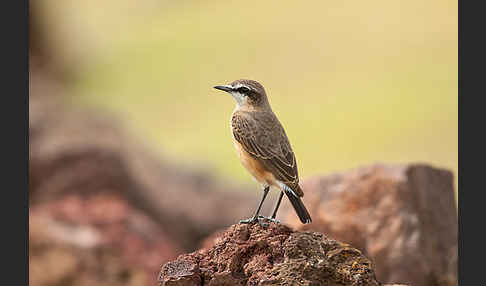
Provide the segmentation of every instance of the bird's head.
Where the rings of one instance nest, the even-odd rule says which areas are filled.
[[[215,89],[221,90],[226,92],[232,95],[236,102],[238,108],[249,109],[257,109],[270,108],[269,103],[266,94],[265,90],[261,84],[253,80],[240,79],[230,83],[226,85],[214,86]]]

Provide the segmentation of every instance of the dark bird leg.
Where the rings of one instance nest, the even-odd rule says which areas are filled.
[[[276,223],[280,223],[280,221],[276,219],[276,214],[280,205],[284,192],[282,191],[280,194],[275,207],[273,213],[271,217],[261,217],[268,221],[270,221]]]
[[[284,194],[283,190],[280,194],[277,202],[272,215],[271,218],[273,220],[275,220],[277,212],[281,202],[282,198]]]
[[[264,220],[272,222],[276,223],[280,223],[280,221],[276,219],[276,214],[280,205],[284,193],[283,190],[280,194],[275,207],[273,213],[271,217],[265,217],[260,215],[259,218],[266,219]]]
[[[258,220],[259,214],[264,201],[269,191],[270,186],[266,186],[263,191],[263,196],[255,213],[253,217],[248,219],[242,220],[240,220],[240,223],[252,223]]]

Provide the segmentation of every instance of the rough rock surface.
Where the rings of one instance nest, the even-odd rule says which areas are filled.
[[[145,146],[133,138],[114,117],[105,113],[73,107],[62,103],[60,98],[44,95],[30,97],[30,124],[29,128],[30,142],[30,198],[32,204],[43,203],[70,194],[79,194],[85,197],[100,193],[117,193],[153,219],[164,228],[170,227],[170,236],[181,244],[186,251],[191,251],[197,248],[199,241],[216,230],[251,215],[248,206],[257,205],[258,195],[231,184],[214,178],[202,167],[181,165],[159,158]],[[31,90],[36,93],[62,93],[62,89],[46,83],[34,76],[31,83]]]
[[[53,285],[152,285],[162,262],[172,260],[182,251],[181,246],[176,244],[155,222],[132,206],[118,195],[105,193],[86,198],[76,195],[68,195],[56,200],[31,207],[29,218],[29,273],[30,285],[44,286]]]
[[[457,216],[453,185],[453,177],[451,172],[424,165],[401,165],[389,166],[380,164],[328,176],[308,178],[301,184],[305,194],[303,199],[313,218],[313,224],[302,225],[287,202],[282,203],[281,220],[299,230],[310,230],[325,233],[334,238],[350,244],[359,249],[374,262],[377,278],[381,281],[388,283],[399,281],[417,286],[457,285]]]
[[[271,223],[268,227],[263,227],[258,224],[238,224],[230,227],[218,237],[213,239],[214,245],[207,243],[208,247],[189,254],[180,255],[177,260],[166,263],[162,268],[159,277],[160,285],[166,286],[175,285],[316,285],[383,285],[376,280],[371,262],[356,249],[348,245],[332,239],[320,233],[312,232],[295,232],[286,225]]]

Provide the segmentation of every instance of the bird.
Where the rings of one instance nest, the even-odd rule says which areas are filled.
[[[304,193],[300,186],[296,158],[290,144],[284,128],[272,110],[264,87],[256,81],[247,79],[239,79],[225,85],[218,85],[213,88],[229,93],[234,98],[236,106],[231,116],[230,125],[234,146],[242,164],[257,182],[261,183],[263,190],[263,194],[254,216],[248,219],[240,220],[240,223],[249,223],[258,222],[262,219],[279,222],[276,217],[283,195],[287,196],[301,222],[307,224],[312,222],[311,217],[302,200]],[[271,217],[260,216],[260,210],[271,187],[279,189],[280,193]]]

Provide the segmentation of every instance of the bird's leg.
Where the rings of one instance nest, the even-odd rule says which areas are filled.
[[[263,191],[263,196],[255,213],[253,217],[248,219],[242,220],[240,220],[240,223],[252,223],[258,220],[260,211],[264,201],[269,191],[269,186],[265,186],[264,190]]]
[[[276,220],[276,215],[280,205],[282,198],[284,194],[284,193],[282,190],[281,192],[278,199],[272,215],[271,218],[272,220]]]
[[[282,192],[281,192],[278,199],[272,215],[271,217],[258,216],[261,218],[265,219],[266,221],[270,221],[276,223],[281,223],[279,222],[281,221],[276,219],[276,214],[279,207],[284,193]]]

